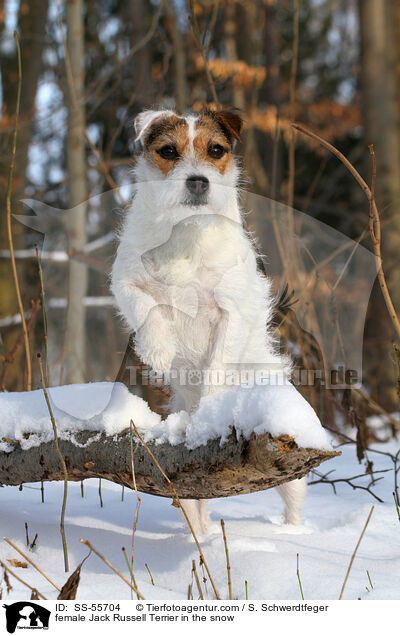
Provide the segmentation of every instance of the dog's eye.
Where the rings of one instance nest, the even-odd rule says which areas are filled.
[[[213,158],[218,159],[222,157],[224,155],[226,151],[221,145],[217,144],[214,144],[209,147],[208,152],[209,156]]]
[[[165,145],[157,151],[160,156],[165,159],[169,160],[173,160],[177,158],[179,156],[177,151],[175,147],[171,145]]]

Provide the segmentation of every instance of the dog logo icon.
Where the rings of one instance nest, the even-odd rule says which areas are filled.
[[[48,629],[49,621],[51,612],[38,604],[27,601],[21,601],[8,605],[4,604],[3,606],[6,612],[6,628],[8,633],[13,634],[16,629]]]

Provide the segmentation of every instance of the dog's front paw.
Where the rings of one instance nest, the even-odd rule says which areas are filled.
[[[175,347],[172,341],[167,338],[162,342],[155,342],[147,337],[147,334],[140,332],[143,330],[139,329],[135,342],[135,350],[142,362],[152,368],[154,371],[165,372],[170,370],[172,366],[172,362],[176,354]]]

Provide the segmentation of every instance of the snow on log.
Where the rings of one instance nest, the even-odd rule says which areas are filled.
[[[215,438],[191,450],[183,443],[176,444],[148,442],[148,447],[172,482],[179,496],[183,498],[214,498],[254,492],[267,489],[303,476],[321,463],[341,453],[333,451],[299,447],[291,436],[285,435],[274,437],[268,432],[256,436],[253,432],[247,440],[234,429],[221,445],[221,438]],[[129,429],[111,437],[94,431],[82,431],[73,433],[70,439],[60,439],[59,444],[67,465],[69,480],[76,481],[94,477],[103,478],[133,489],[130,437]],[[0,485],[18,485],[28,482],[63,480],[63,474],[53,440],[23,450],[19,442],[9,441],[8,450],[0,450]],[[134,467],[136,482],[139,491],[159,496],[172,497],[169,485],[155,464],[149,453],[139,440],[134,439]]]

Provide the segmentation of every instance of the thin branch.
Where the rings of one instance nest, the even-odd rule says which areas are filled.
[[[384,501],[372,491],[370,488],[383,478],[375,479],[372,475],[389,472],[393,469],[382,469],[384,470],[373,471],[373,474],[367,473],[361,474],[346,478],[327,479],[328,475],[335,471],[331,471],[324,475],[315,470],[311,472],[320,478],[309,482],[309,485],[314,485],[319,483],[331,485],[336,495],[336,489],[335,485],[338,483],[347,483],[354,490],[363,490],[372,495],[375,499],[381,503]],[[362,485],[353,483],[353,480],[364,478],[362,477],[370,477],[370,482],[367,487]]]
[[[376,261],[378,279],[386,305],[394,327],[398,337],[400,340],[400,321],[395,309],[388,289],[384,272],[382,267],[380,217],[373,194],[367,184],[346,157],[336,148],[328,142],[302,125],[298,124],[292,124],[292,127],[307,136],[313,139],[333,153],[346,167],[362,188],[370,203],[373,211],[373,218],[374,224],[371,234]]]
[[[51,385],[50,367],[49,363],[48,346],[47,324],[47,320],[45,304],[45,294],[43,282],[43,278],[40,258],[37,245],[35,245],[37,260],[40,283],[40,289],[41,291],[40,300],[42,308],[43,330],[44,332],[45,352],[46,356],[46,376],[47,386]]]
[[[367,519],[356,546],[351,558],[341,590],[339,600],[342,600],[343,593],[353,564],[356,554],[365,532],[368,525],[374,509],[374,506],[372,506]]]
[[[32,383],[31,362],[29,339],[21,296],[14,254],[11,220],[11,195],[16,152],[17,134],[19,119],[21,95],[22,74],[21,53],[19,39],[16,30],[14,34],[17,49],[18,67],[18,81],[14,128],[12,146],[12,153],[9,171],[6,200],[7,231],[12,270],[17,299],[24,337],[27,378],[26,387],[30,392]]]

